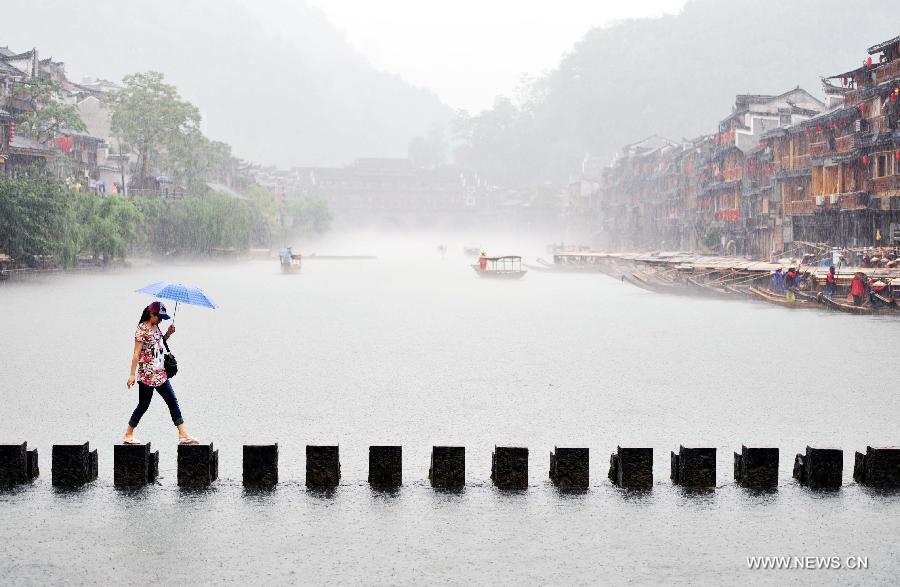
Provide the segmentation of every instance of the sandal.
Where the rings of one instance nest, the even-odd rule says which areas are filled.
[[[198,440],[193,438],[188,439],[180,440],[179,443],[181,445],[198,445],[200,444]]]

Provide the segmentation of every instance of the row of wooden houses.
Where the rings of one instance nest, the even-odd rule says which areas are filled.
[[[62,179],[70,180],[74,186],[87,190],[122,182],[122,171],[117,155],[110,152],[106,137],[94,135],[90,130],[82,132],[61,128],[51,136],[43,137],[30,136],[21,128],[17,128],[17,121],[34,110],[35,105],[15,94],[14,87],[30,79],[39,77],[59,83],[64,102],[78,107],[87,100],[100,104],[100,91],[74,83],[66,77],[64,63],[49,58],[40,60],[37,48],[19,53],[0,46],[0,173],[15,175],[27,172],[36,166],[50,168]]]
[[[798,87],[778,95],[738,95],[731,114],[719,122],[717,132],[688,141],[672,141],[656,135],[625,147],[610,166],[598,171],[590,202],[595,244],[606,249],[716,250],[725,253],[767,258],[790,249],[799,242],[843,247],[900,246],[900,36],[869,48],[867,58],[860,67],[823,79],[824,101]]]

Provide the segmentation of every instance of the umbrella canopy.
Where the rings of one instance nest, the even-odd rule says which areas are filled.
[[[136,290],[137,293],[143,293],[165,299],[176,301],[176,309],[178,303],[182,303],[214,309],[218,307],[209,297],[208,295],[199,288],[178,283],[160,281]]]

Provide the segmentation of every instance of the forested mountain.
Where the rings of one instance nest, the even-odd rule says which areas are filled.
[[[591,30],[551,72],[535,81],[522,105],[501,98],[493,109],[474,117],[460,116],[455,127],[466,144],[456,151],[458,158],[498,182],[518,184],[548,179],[562,180],[577,172],[586,153],[610,159],[621,146],[655,133],[677,139],[715,131],[717,122],[729,114],[736,93],[780,93],[799,85],[819,96],[821,90],[820,76],[839,73],[860,65],[867,55],[865,48],[900,34],[897,4],[892,0],[872,0],[863,4],[838,0],[691,0],[680,14],[661,18],[630,20]]]
[[[44,0],[8,0],[3,3],[0,44],[22,52],[37,46],[41,57],[65,61],[70,71],[116,80],[129,73],[154,69],[165,74],[167,81],[177,86],[182,95],[202,110],[205,131],[211,138],[231,143],[236,155],[260,162],[287,165],[340,165],[360,156],[405,156],[412,137],[450,119],[453,112],[429,91],[413,88],[397,77],[375,71],[362,56],[355,52],[321,13],[300,0],[268,2],[281,20],[280,31],[291,35],[291,42],[266,30],[252,12],[236,0],[157,0],[153,2]]]

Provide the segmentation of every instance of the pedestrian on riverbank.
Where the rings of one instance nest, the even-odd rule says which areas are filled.
[[[784,295],[785,278],[781,267],[778,267],[772,277],[772,287],[775,292],[780,295]]]
[[[177,427],[180,444],[198,444],[197,440],[190,436],[186,430],[178,401],[164,367],[163,341],[167,341],[175,332],[174,324],[169,326],[164,336],[159,328],[160,322],[170,319],[163,304],[157,301],[152,303],[143,309],[136,331],[133,353],[127,385],[129,389],[138,381],[139,401],[129,421],[123,440],[124,444],[142,444],[134,439],[134,431],[151,402],[154,390],[161,396],[168,406],[173,423]]]
[[[853,306],[860,306],[864,304],[866,294],[865,275],[861,272],[857,272],[854,277],[851,283],[850,295],[853,297]]]
[[[836,289],[836,279],[835,268],[833,265],[829,267],[829,271],[826,277],[826,295],[829,299],[833,299]]]

